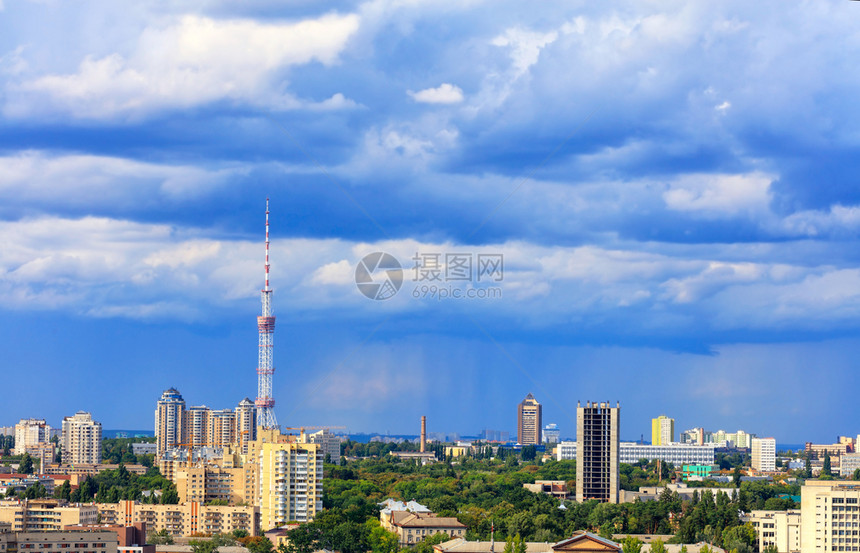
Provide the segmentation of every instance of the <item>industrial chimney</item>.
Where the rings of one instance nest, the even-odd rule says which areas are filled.
[[[420,452],[424,453],[426,450],[426,416],[421,416],[421,425],[420,448]]]

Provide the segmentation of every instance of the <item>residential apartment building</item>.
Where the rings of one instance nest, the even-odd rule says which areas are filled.
[[[102,424],[94,421],[90,413],[79,411],[73,416],[64,418],[62,422],[62,461],[67,464],[77,464],[81,463],[92,464],[99,464],[101,460]]]
[[[291,521],[302,522],[312,521],[317,512],[322,510],[323,459],[322,448],[317,444],[295,442],[281,443],[263,442],[258,445],[259,475],[259,490],[258,499],[260,507],[261,523],[266,530]]]
[[[315,443],[321,446],[324,460],[327,456],[332,464],[340,464],[342,437],[334,434],[328,429],[324,429],[307,435],[307,438],[310,443]]]
[[[518,443],[522,445],[536,445],[541,444],[542,416],[542,406],[530,392],[523,401],[518,405],[517,412],[518,436]]]
[[[36,446],[50,442],[51,434],[51,428],[44,419],[22,419],[15,426],[15,446],[13,450],[13,454],[18,455],[23,455],[26,451],[26,447]]]
[[[168,450],[184,442],[185,402],[178,390],[171,388],[164,391],[157,404],[157,408],[155,412],[155,429],[158,457]]]
[[[247,443],[256,440],[257,414],[257,410],[253,401],[246,397],[240,401],[235,410],[236,416],[236,440],[242,453],[247,455],[248,451]]]
[[[860,551],[860,483],[851,481],[829,481],[807,480],[801,491],[801,528],[800,535],[801,545],[800,550],[804,553],[839,551]]]
[[[849,454],[845,454],[840,457],[839,468],[840,466],[840,475],[844,478],[851,477],[856,469],[860,468],[860,453],[851,453]]]
[[[221,447],[236,443],[236,414],[232,409],[210,410],[209,417],[208,440],[207,445],[214,447]]]
[[[192,445],[192,447],[200,447],[208,445],[209,435],[209,417],[210,409],[205,406],[192,406],[184,413],[184,426],[183,437],[179,443],[187,443]]]
[[[229,505],[244,504],[253,504],[255,499],[253,486],[248,483],[246,477],[246,471],[254,466],[251,462],[250,467],[238,467],[226,468],[215,465],[204,465],[176,470],[174,480],[181,503],[192,502],[208,503],[212,501],[226,501]]]
[[[0,501],[0,522],[9,523],[12,531],[21,532],[34,532],[61,531],[66,525],[83,524],[96,524],[99,512],[95,506],[82,504],[70,504],[64,500],[44,499],[35,499],[33,500],[8,500]]]
[[[752,438],[751,442],[752,464],[752,468],[757,471],[764,472],[772,472],[776,470],[776,443],[774,438]]]
[[[257,412],[256,407],[250,399],[244,398],[235,409],[226,409],[214,410],[204,405],[185,408],[185,401],[177,390],[171,388],[163,393],[157,404],[155,416],[155,429],[157,440],[156,455],[160,461],[165,453],[182,444],[193,448],[212,447],[218,448],[238,443],[242,453],[247,454],[247,443],[256,439],[256,430]]]
[[[187,537],[202,534],[210,535],[222,533],[231,533],[235,530],[245,530],[252,536],[259,535],[259,508],[254,506],[238,506],[206,505],[196,502],[191,502],[175,505],[145,504],[135,501],[124,501],[113,504],[97,504],[98,512],[102,524],[130,526],[134,524],[145,523],[148,529],[155,532],[166,529],[171,535]]]
[[[663,415],[662,415],[652,420],[652,426],[651,441],[652,445],[667,445],[674,442],[674,419]]]
[[[609,403],[594,403],[588,402],[585,406],[577,405],[577,454],[576,500],[580,502],[591,499],[597,499],[604,502],[619,503],[619,443],[620,403],[613,408]]]
[[[750,522],[755,530],[758,541],[758,551],[762,551],[769,546],[776,546],[778,553],[801,553],[801,510],[773,511],[754,510],[742,518],[746,522]]]
[[[619,447],[619,463],[634,464],[643,459],[650,461],[655,460],[671,463],[678,468],[684,465],[713,465],[715,458],[715,444],[700,445],[675,443],[657,446],[632,442],[620,442]],[[558,444],[556,451],[556,460],[577,460],[577,442],[565,441]]]
[[[0,531],[0,551],[6,552],[20,551],[58,552],[65,551],[79,553],[117,553],[117,534],[109,530],[93,531],[32,532],[10,531],[6,532]]]

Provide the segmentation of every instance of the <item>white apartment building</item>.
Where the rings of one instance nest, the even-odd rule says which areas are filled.
[[[80,411],[71,417],[65,417],[62,422],[62,459],[64,464],[99,464],[101,460],[102,424],[94,421],[90,413]]]
[[[715,458],[715,444],[708,444],[702,445],[674,443],[658,446],[646,444],[640,444],[633,442],[621,442],[619,448],[619,462],[629,464],[634,464],[643,459],[667,462],[679,467],[685,464],[694,465],[713,465]],[[556,456],[558,460],[576,460],[576,442],[564,441],[557,445]]]
[[[15,446],[12,453],[16,455],[21,455],[25,453],[27,447],[33,447],[50,442],[51,428],[44,419],[21,419],[19,423],[15,425]]]
[[[775,459],[776,461],[776,443],[774,438],[752,438],[751,442],[752,468],[757,471],[771,472],[776,470]]]

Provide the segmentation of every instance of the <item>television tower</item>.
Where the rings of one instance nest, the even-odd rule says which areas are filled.
[[[266,202],[265,268],[265,286],[261,292],[262,314],[257,318],[259,334],[259,347],[257,372],[258,376],[258,392],[255,404],[258,410],[257,419],[258,428],[276,428],[277,424],[274,412],[274,406],[275,402],[272,396],[272,376],[274,372],[273,361],[273,338],[275,323],[275,318],[272,313],[271,301],[272,293],[269,283],[269,198]]]

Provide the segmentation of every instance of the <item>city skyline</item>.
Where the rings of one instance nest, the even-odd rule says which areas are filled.
[[[676,433],[692,427],[741,429],[785,443],[830,442],[838,435],[858,435],[855,361],[860,353],[860,188],[856,183],[859,75],[843,66],[860,52],[856,2],[824,2],[787,7],[776,2],[559,4],[535,9],[515,2],[302,2],[287,6],[263,1],[245,5],[180,3],[138,5],[0,2],[0,320],[0,361],[10,393],[0,412],[4,425],[32,416],[58,422],[82,409],[108,428],[151,428],[153,404],[164,390],[175,386],[191,404],[223,409],[256,396],[265,199],[271,198],[271,288],[277,329],[272,397],[281,426],[348,425],[351,432],[417,433],[419,416],[428,415],[428,430],[471,434],[482,428],[516,430],[513,408],[530,391],[564,435],[576,425],[576,400],[624,404],[622,436],[650,435],[650,420],[663,412],[676,420]],[[366,255],[386,251],[404,267],[390,299],[371,299],[356,286],[356,269]],[[484,299],[428,297],[423,270],[435,255],[446,263],[442,284],[462,290],[498,290]],[[493,279],[480,281],[482,258],[498,261]],[[455,264],[469,262],[466,278],[447,273]]]

